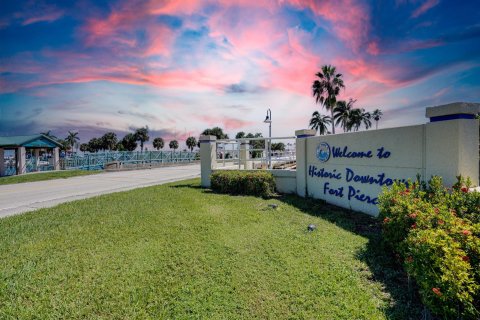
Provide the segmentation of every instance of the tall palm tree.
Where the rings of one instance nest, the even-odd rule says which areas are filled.
[[[66,143],[71,147],[71,151],[73,152],[75,143],[81,139],[78,136],[78,132],[68,131],[68,135],[65,139]]]
[[[48,137],[49,138],[56,140],[59,139],[56,136],[51,133],[51,130],[49,130],[45,132],[41,132],[40,134]]]
[[[117,145],[118,141],[116,134],[113,132],[107,132],[100,138],[101,140],[103,149],[108,150],[115,150]]]
[[[356,101],[357,100],[350,99],[348,103],[347,102],[343,100],[339,101],[338,100],[334,109],[334,114],[333,118],[335,122],[335,126],[340,125],[345,133],[347,130],[347,126],[350,116],[350,115],[353,105]]]
[[[171,142],[170,140],[169,147],[175,151],[179,146],[178,142],[176,141],[178,140],[172,140]]]
[[[358,108],[355,108],[350,111],[350,113],[346,128],[347,126],[347,131],[358,131],[362,123],[362,110]]]
[[[329,134],[328,127],[327,127],[332,121],[331,117],[327,115],[323,115],[321,114],[317,111],[315,111],[312,115],[312,117],[310,121],[310,128],[319,131],[320,135]]]
[[[372,116],[370,112],[364,111],[366,110],[362,108],[361,111],[361,119],[362,123],[366,126],[365,127],[367,131],[372,125],[371,120]]]
[[[162,139],[164,138],[158,137],[153,140],[153,147],[158,150],[163,149],[164,145],[164,140]]]
[[[375,122],[376,122],[376,129],[378,129],[378,122],[381,118],[383,115],[382,111],[379,109],[375,109],[372,113],[372,117]]]
[[[188,137],[186,141],[186,144],[187,146],[190,150],[192,152],[194,147],[196,146],[197,142],[195,138],[196,137]]]
[[[136,141],[139,141],[140,143],[141,148],[141,152],[143,152],[144,141],[145,142],[149,140],[148,129],[148,127],[144,127],[136,129],[135,134]]]
[[[321,72],[316,73],[316,77],[319,78],[313,82],[312,87],[313,96],[315,97],[316,103],[320,103],[326,110],[331,112],[331,118],[333,118],[333,109],[336,104],[336,98],[340,92],[341,88],[345,88],[344,83],[342,78],[342,74],[336,72],[336,67],[329,65],[325,65],[321,67]],[[335,124],[332,120],[332,131],[335,135]]]

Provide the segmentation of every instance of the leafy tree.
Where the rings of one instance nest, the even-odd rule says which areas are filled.
[[[102,149],[102,143],[101,139],[97,138],[93,138],[89,140],[88,145],[88,151],[91,152],[97,152]]]
[[[277,143],[272,143],[271,149],[273,150],[271,151],[285,151],[285,144],[281,142]]]
[[[172,140],[171,142],[170,140],[169,147],[175,151],[179,146],[178,141],[176,140]]]
[[[102,149],[107,150],[116,150],[116,148],[118,141],[116,134],[113,132],[108,132],[104,134],[101,139],[102,145]]]
[[[338,100],[334,109],[334,117],[335,125],[340,125],[345,133],[347,130],[347,126],[350,116],[351,110],[353,109],[353,105],[356,101],[357,100],[350,99],[348,103],[347,102],[343,100],[339,101]]]
[[[118,151],[127,151],[123,145],[122,141],[118,141],[115,147],[115,150]]]
[[[222,128],[218,127],[215,127],[210,129],[206,129],[200,134],[203,135],[212,135],[217,137],[217,139],[227,139],[229,138],[227,134],[224,133]]]
[[[137,128],[134,135],[136,140],[140,142],[141,150],[143,153],[143,147],[145,142],[150,140],[149,139],[148,130],[148,126],[145,126],[147,127]]]
[[[127,136],[126,134],[122,140],[122,142],[123,148],[127,151],[134,151],[137,147],[137,137],[132,133],[128,133]]]
[[[73,153],[75,143],[81,139],[78,136],[78,132],[68,131],[68,134],[66,138],[65,137],[65,141],[71,148],[71,149]]]
[[[252,140],[248,143],[251,147],[251,149],[265,149],[265,140]],[[260,133],[252,134],[253,133],[249,133],[244,137],[247,138],[261,138],[264,136]],[[260,158],[262,155],[262,151],[258,150],[259,151],[251,151],[252,157],[253,158]]]
[[[187,146],[190,150],[192,152],[194,147],[196,146],[197,142],[195,137],[188,137],[186,141],[186,144]]]
[[[328,130],[328,126],[332,121],[330,116],[321,114],[317,111],[315,111],[312,115],[312,117],[309,124],[310,128],[315,130],[319,132],[321,136],[322,135],[331,133]]]
[[[83,152],[84,152],[88,151],[88,144],[86,143],[82,143],[80,146],[80,151]]]
[[[60,151],[62,151],[66,152],[70,147],[70,143],[67,141],[62,139],[58,139],[56,140],[61,146],[59,147]]]
[[[241,131],[237,133],[235,137],[235,139],[239,139],[244,138],[246,134],[244,133],[246,132]]]
[[[321,71],[316,73],[316,77],[319,78],[313,82],[312,87],[313,96],[315,97],[316,103],[320,103],[326,110],[331,112],[331,120],[333,117],[333,110],[336,104],[336,97],[339,95],[341,88],[345,88],[344,83],[342,78],[342,74],[336,72],[336,67],[329,65],[325,65],[321,67]],[[335,126],[334,122],[330,121],[332,124],[332,131],[335,135]]]
[[[164,138],[158,137],[153,140],[153,147],[158,150],[163,149],[164,145],[164,140],[162,139]]]
[[[378,123],[381,118],[383,115],[382,111],[379,109],[375,109],[372,113],[372,117],[375,122],[376,122],[376,129],[378,129]]]

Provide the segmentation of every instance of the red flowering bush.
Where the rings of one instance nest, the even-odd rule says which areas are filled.
[[[402,183],[395,183],[391,189],[385,189],[379,198],[380,218],[383,223],[383,239],[393,251],[401,257],[407,272],[417,283],[423,302],[433,312],[445,318],[479,319],[480,315],[480,231],[478,199],[480,199],[480,192],[464,192],[461,188],[469,188],[467,181],[460,177],[457,184],[450,191],[443,186],[441,178],[435,176],[428,184],[417,182],[406,185]]]
[[[227,193],[237,195],[243,194],[246,195],[254,195],[264,197],[269,197],[273,195],[275,190],[275,181],[273,176],[271,173],[264,171],[251,171],[229,170],[218,170],[211,174],[211,186],[212,190],[222,193]]]

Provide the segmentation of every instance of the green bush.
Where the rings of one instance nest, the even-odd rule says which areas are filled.
[[[387,245],[402,258],[406,271],[417,283],[423,302],[433,312],[445,318],[477,319],[480,315],[480,213],[479,206],[480,192],[468,192],[469,181],[460,177],[452,189],[444,188],[441,178],[435,177],[427,184],[418,182],[406,184],[397,182],[389,189],[385,189],[379,198],[380,218],[383,222],[383,238]]]
[[[226,193],[236,195],[253,195],[265,197],[269,197],[273,195],[275,190],[275,181],[273,176],[270,172],[262,171],[251,171],[229,170],[220,170],[214,172],[211,176],[211,186],[212,190],[222,193]]]

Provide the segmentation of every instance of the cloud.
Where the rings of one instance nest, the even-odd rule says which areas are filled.
[[[29,18],[25,17],[22,23],[23,27],[24,26],[40,22],[52,22],[57,20],[63,17],[64,15],[64,11],[62,10],[51,9],[50,11],[41,13],[37,15],[28,17]]]
[[[416,18],[423,14],[434,7],[438,5],[440,1],[438,0],[426,0],[423,4],[414,11],[413,12],[411,15],[412,18]]]

